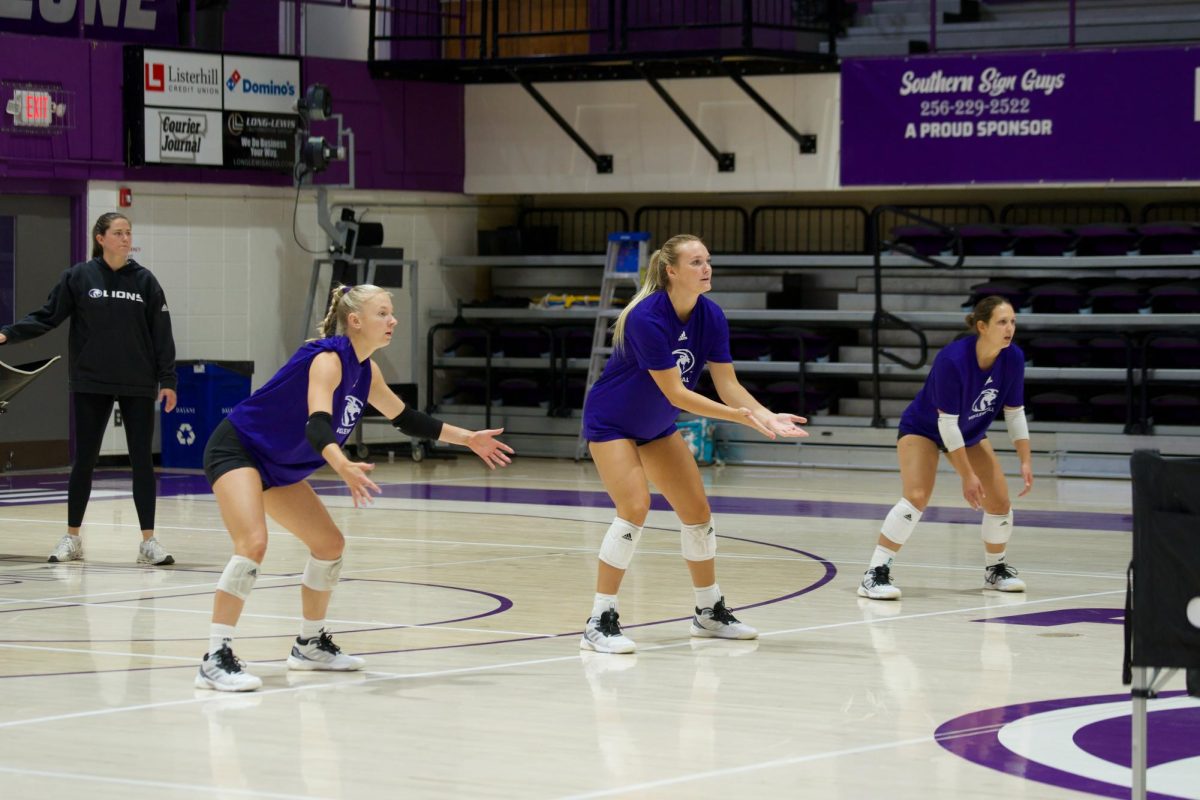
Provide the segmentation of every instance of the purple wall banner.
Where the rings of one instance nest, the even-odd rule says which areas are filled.
[[[4,0],[0,5],[0,32],[5,32],[49,36],[85,37],[90,39],[144,43],[175,44],[178,40],[178,0],[107,0],[101,3],[94,0]]]
[[[845,60],[841,73],[841,182],[843,186],[1053,182],[1192,181],[1200,179],[1200,48],[1147,48],[1143,49],[1009,53]]]

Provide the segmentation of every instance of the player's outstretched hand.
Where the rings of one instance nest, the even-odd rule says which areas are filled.
[[[1021,465],[1021,473],[1024,485],[1022,490],[1019,492],[1018,497],[1022,497],[1026,495],[1031,491],[1033,483],[1033,473],[1031,463],[1024,461]]]
[[[466,445],[492,469],[510,464],[511,460],[508,454],[514,453],[513,449],[508,445],[494,438],[503,432],[503,428],[499,429],[474,431],[468,435]]]
[[[373,502],[372,493],[378,494],[382,491],[366,474],[375,468],[375,464],[369,463],[348,461],[338,472],[340,476],[349,488],[355,507],[368,506]]]
[[[777,438],[777,433],[762,419],[750,409],[745,407],[740,407],[735,410],[743,417],[744,424],[757,430],[768,438],[773,440]]]
[[[760,421],[778,436],[788,438],[797,438],[808,437],[808,433],[797,425],[807,423],[807,418],[796,415],[785,413],[777,413],[765,411],[757,415]]]

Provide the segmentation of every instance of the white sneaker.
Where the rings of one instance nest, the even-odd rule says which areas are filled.
[[[691,625],[690,632],[692,637],[732,639],[741,640],[755,639],[759,636],[757,630],[737,620],[725,605],[725,601],[722,596],[712,608],[695,608],[695,613]]]
[[[173,556],[165,551],[165,550],[154,536],[140,544],[136,563],[156,565],[170,565],[175,563]]]
[[[79,536],[73,536],[69,534],[64,534],[57,544],[53,552],[48,558],[48,563],[58,563],[82,559],[83,555],[81,542]]]
[[[229,692],[241,692],[258,690],[262,685],[261,679],[244,671],[243,662],[234,655],[229,645],[225,644],[214,653],[206,653],[200,666],[194,682],[195,688]]]
[[[352,671],[360,670],[366,664],[364,659],[346,654],[333,642],[329,633],[322,627],[318,636],[303,642],[298,636],[287,660],[288,669],[303,670]]]
[[[878,600],[895,600],[901,597],[901,590],[891,582],[889,565],[880,565],[868,569],[864,574],[857,591],[858,596]]]
[[[1003,592],[1021,593],[1026,591],[1026,585],[1024,581],[1017,577],[1017,571],[1004,562],[985,568],[985,589],[992,589]]]
[[[635,643],[623,634],[619,622],[619,613],[614,609],[605,610],[599,617],[592,616],[588,619],[580,642],[580,649],[594,651],[599,653],[626,654],[634,653],[636,649]]]

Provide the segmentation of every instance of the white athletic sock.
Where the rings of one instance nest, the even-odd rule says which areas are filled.
[[[1005,561],[1006,555],[1006,551],[1002,551],[998,553],[994,553],[985,551],[985,566],[988,567],[994,566]]]
[[[300,632],[300,638],[303,644],[319,635],[321,630],[325,627],[326,623],[325,619],[315,620],[310,620],[303,617]]]
[[[608,610],[617,610],[618,604],[618,599],[616,595],[610,595],[599,593],[595,593],[591,616],[598,617]]]
[[[220,649],[224,644],[231,642],[236,629],[235,626],[213,623],[210,626],[210,636],[208,653],[213,653]]]
[[[878,544],[874,550],[869,563],[869,568],[873,568],[879,566],[886,566],[890,567],[897,553]]]
[[[696,600],[696,607],[702,609],[709,608],[713,608],[717,602],[721,599],[722,595],[718,584],[716,583],[708,587],[694,587],[694,591]]]

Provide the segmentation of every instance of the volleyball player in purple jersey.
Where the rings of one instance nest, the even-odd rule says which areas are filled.
[[[890,571],[894,557],[909,537],[927,506],[935,481],[940,451],[944,453],[961,478],[963,497],[972,508],[984,511],[981,532],[985,550],[984,589],[1023,593],[1026,584],[1006,561],[1006,549],[1013,530],[1013,515],[1005,477],[986,432],[1002,406],[1008,431],[1019,458],[1024,486],[1018,497],[1028,494],[1033,482],[1029,433],[1023,407],[1024,355],[1013,342],[1016,324],[1014,308],[1002,297],[990,296],[980,301],[965,321],[975,335],[952,342],[938,353],[923,387],[901,416],[897,445],[903,489],[902,498],[887,515],[871,560],[857,591],[859,596],[880,600],[896,600],[902,592],[892,581]]]
[[[796,424],[807,421],[802,417],[770,411],[754,400],[737,380],[730,358],[728,324],[719,306],[702,295],[711,289],[711,265],[706,247],[696,236],[680,235],[670,239],[650,257],[644,283],[614,325],[614,351],[602,375],[586,396],[582,429],[603,484],[616,507],[616,516],[601,543],[595,599],[580,645],[582,649],[606,653],[633,653],[637,647],[620,629],[617,594],[638,542],[650,506],[648,479],[661,491],[681,521],[681,551],[691,574],[695,595],[695,612],[690,630],[693,636],[738,639],[756,639],[757,631],[736,619],[726,606],[715,576],[716,532],[694,457],[674,425],[680,411],[745,424],[770,438],[807,436]],[[694,393],[695,384],[706,361],[723,404]]]
[[[305,478],[327,463],[347,485],[355,506],[368,504],[380,488],[367,476],[374,465],[349,461],[340,450],[368,402],[408,436],[468,446],[492,469],[510,463],[511,448],[494,438],[503,430],[468,431],[442,422],[406,405],[390,390],[370,355],[390,343],[396,323],[389,293],[375,285],[336,288],[327,315],[319,327],[322,338],[306,343],[267,383],[235,407],[213,433],[205,449],[204,466],[234,545],[234,553],[219,579],[215,593],[209,647],[195,679],[196,688],[247,692],[261,687],[262,680],[246,672],[230,646],[244,602],[254,584],[267,547],[267,514],[307,545],[311,553],[301,579],[302,620],[300,633],[286,662],[291,670],[360,670],[364,660],[341,652],[325,628],[326,613],[341,567],[345,539]]]

